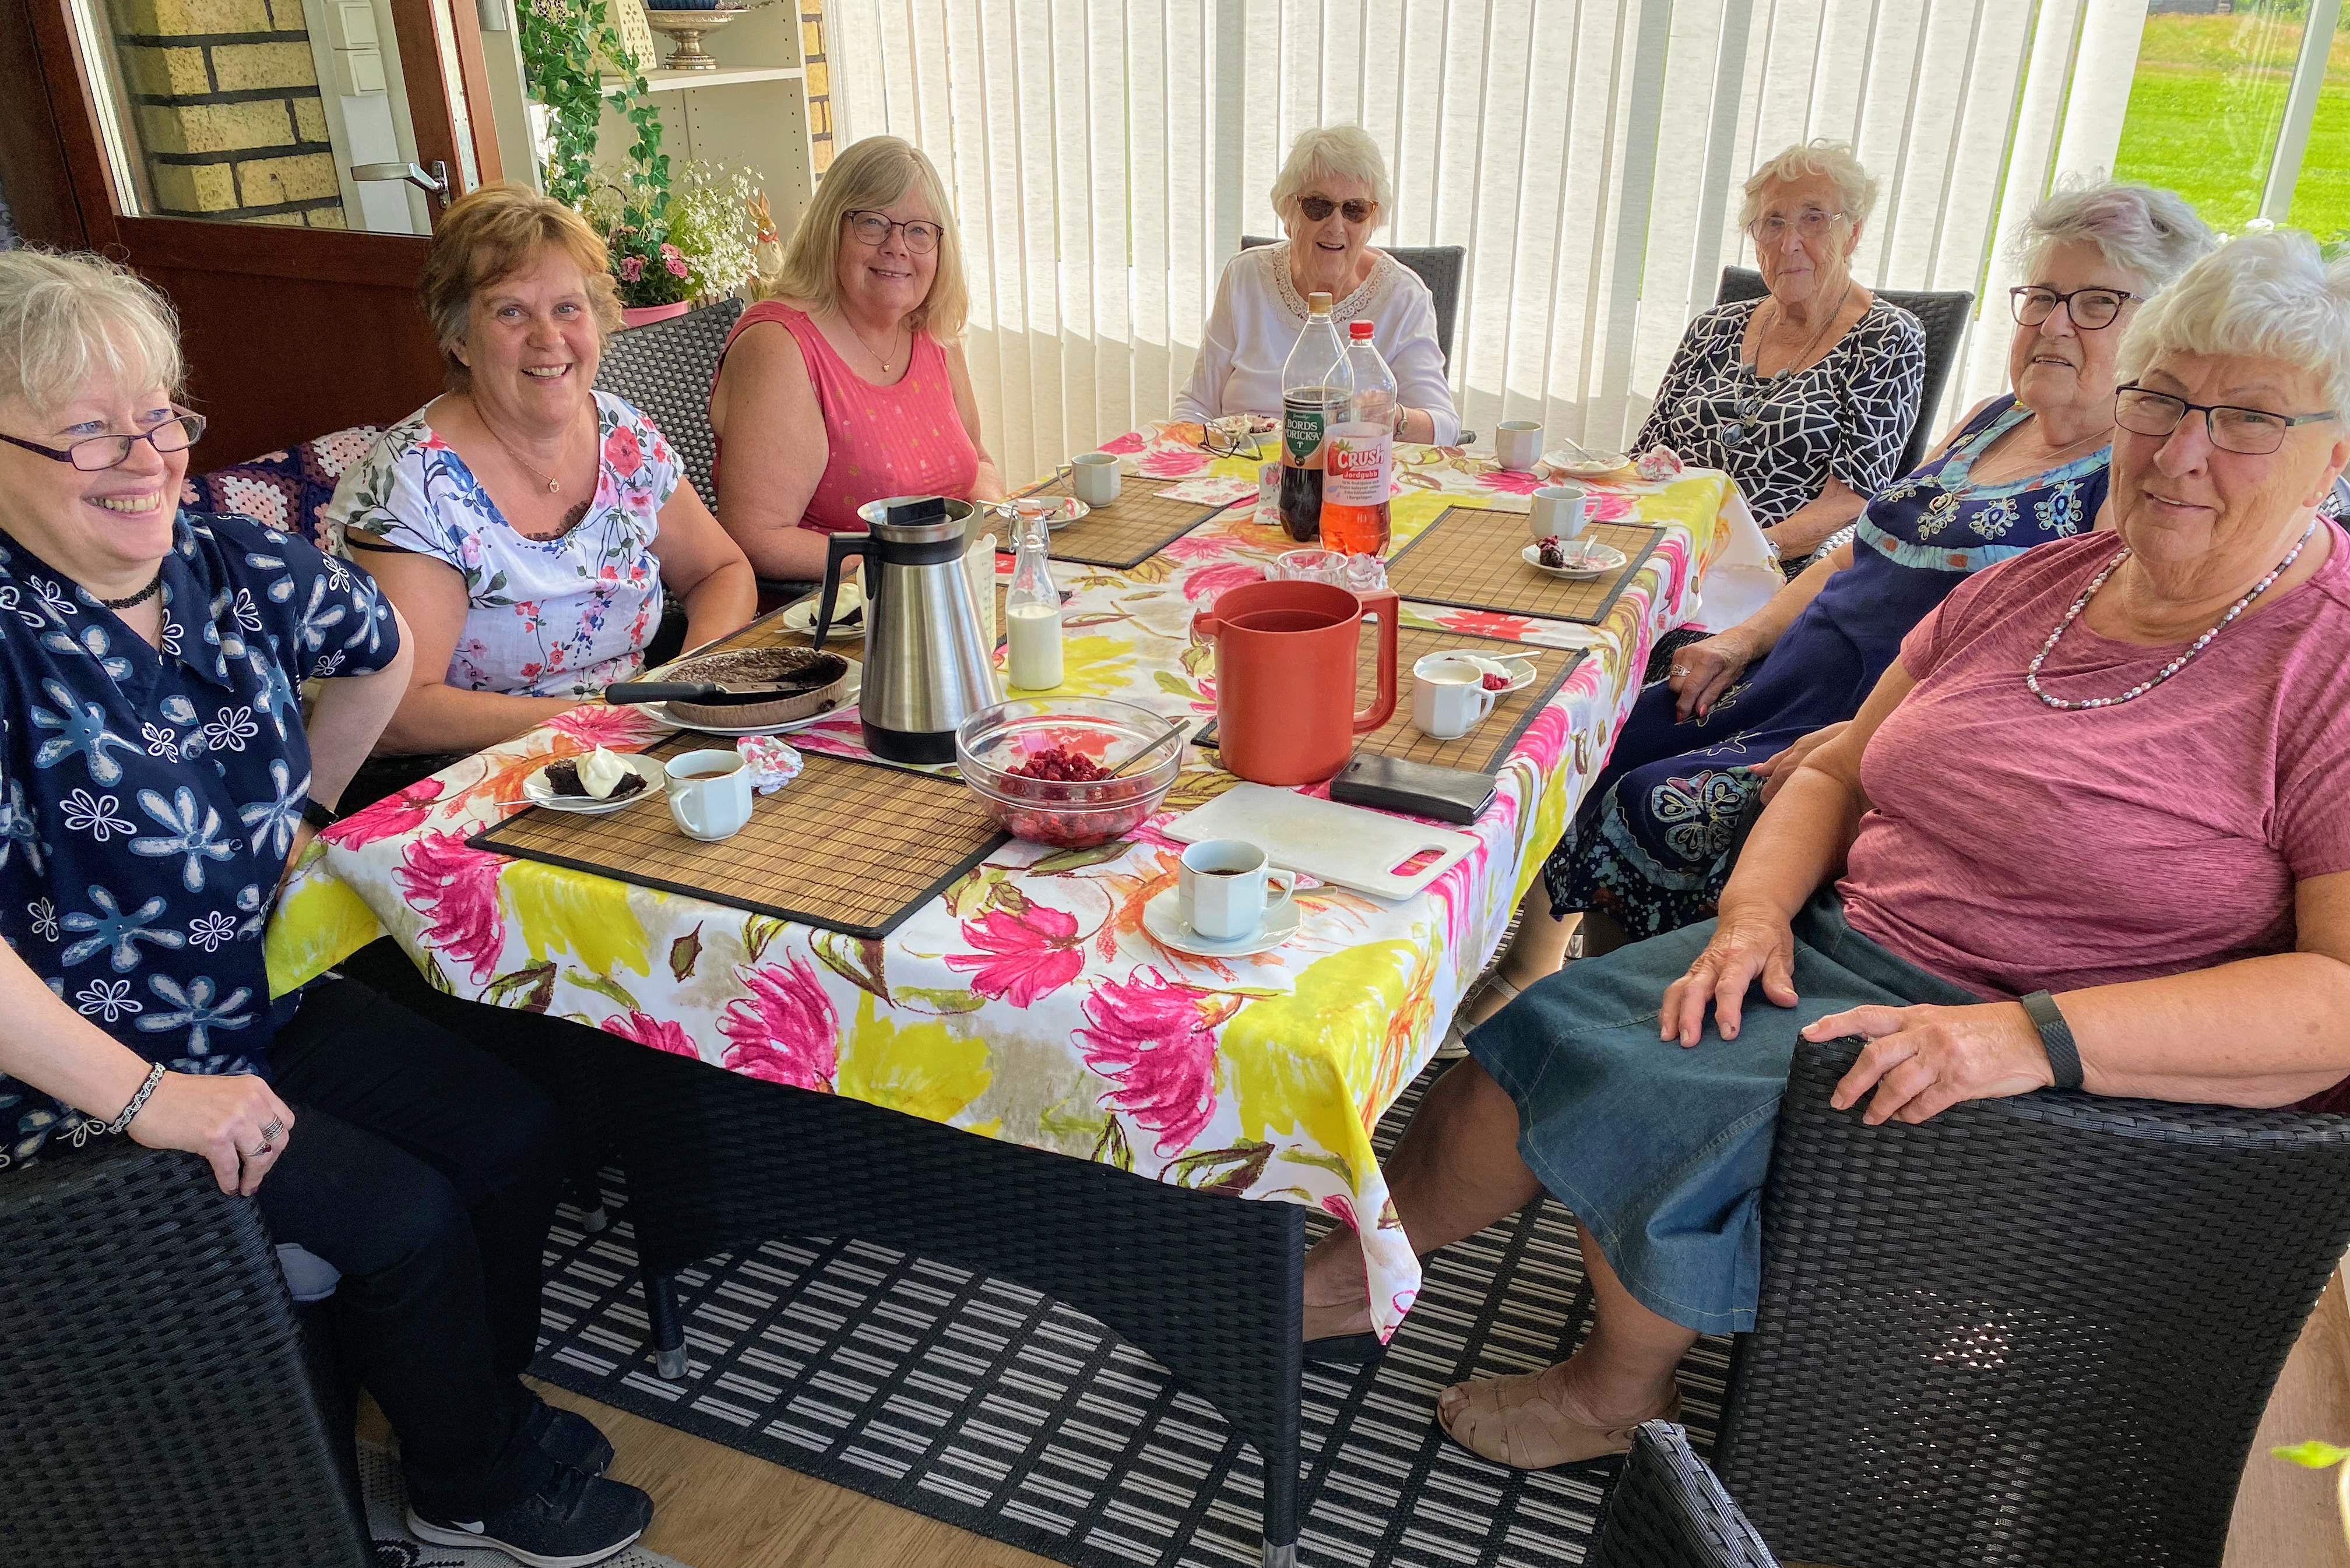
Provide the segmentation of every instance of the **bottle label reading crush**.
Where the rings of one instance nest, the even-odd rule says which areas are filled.
[[[1342,423],[1330,429],[1325,458],[1324,505],[1369,508],[1384,505],[1388,501],[1392,459],[1392,437],[1388,431],[1373,423]]]

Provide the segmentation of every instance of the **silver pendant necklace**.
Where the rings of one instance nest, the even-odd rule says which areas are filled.
[[[2041,689],[2038,673],[2063,634],[2080,617],[2095,593],[2134,552],[2126,545],[2089,582],[2028,665],[2024,679],[2028,689],[2044,705],[2060,711],[2072,711],[2115,706],[2135,700],[2162,684],[2184,668],[2290,567],[2315,531],[2314,518],[2282,561],[2229,608],[2222,618],[2154,676],[2116,696],[2075,701],[2058,698]]]

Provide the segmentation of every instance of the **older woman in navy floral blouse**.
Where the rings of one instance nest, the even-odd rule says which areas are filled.
[[[98,258],[0,253],[0,1166],[58,1158],[109,1132],[204,1156],[223,1189],[255,1197],[277,1241],[298,1243],[341,1271],[355,1363],[401,1439],[414,1530],[436,1542],[504,1545],[532,1562],[594,1563],[635,1539],[651,1509],[638,1490],[596,1477],[612,1450],[590,1425],[540,1403],[518,1379],[535,1350],[542,1246],[564,1168],[560,1129],[545,1097],[504,1066],[348,981],[331,979],[272,1001],[263,930],[286,868],[321,824],[401,697],[412,663],[403,627],[366,573],[245,517],[180,514],[174,504],[202,421],[176,404],[182,361],[167,307],[140,282]],[[297,693],[312,679],[322,684],[307,724]]]

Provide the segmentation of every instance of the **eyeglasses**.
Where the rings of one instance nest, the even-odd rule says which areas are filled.
[[[878,248],[887,241],[893,230],[901,232],[907,250],[917,254],[929,254],[938,246],[942,231],[940,225],[924,221],[898,222],[874,212],[853,212],[844,214],[853,234],[861,244]]]
[[[2256,409],[2226,405],[2199,405],[2171,395],[2133,385],[2126,383],[2116,393],[2116,422],[2126,431],[2151,437],[2168,437],[2190,411],[2203,411],[2211,444],[2221,450],[2245,455],[2264,455],[2278,452],[2291,428],[2337,418],[2336,410],[2289,416]]]
[[[1262,459],[1262,445],[1247,416],[1227,416],[1204,421],[1201,448],[1212,456],[1251,459]]]
[[[1378,202],[1363,199],[1350,199],[1341,202],[1321,195],[1307,195],[1298,198],[1299,208],[1308,222],[1318,223],[1325,221],[1335,212],[1342,213],[1347,223],[1357,224],[1367,223],[1378,212]]]
[[[0,433],[0,441],[72,465],[77,471],[91,472],[107,471],[127,462],[136,442],[148,441],[159,453],[175,453],[189,449],[200,440],[208,421],[202,415],[185,414],[162,421],[147,431],[130,435],[102,435],[81,440],[61,450]]]
[[[1832,225],[1844,220],[1847,214],[1808,208],[1792,220],[1775,214],[1756,220],[1749,228],[1750,234],[1758,245],[1774,245],[1783,243],[1791,227],[1805,244],[1818,240]]]
[[[2115,322],[2125,302],[2144,297],[2128,292],[2106,288],[2090,288],[2064,293],[2038,286],[2017,286],[2010,290],[2013,317],[2020,326],[2036,327],[2049,318],[2059,305],[2064,306],[2074,327],[2085,330],[2101,329]]]

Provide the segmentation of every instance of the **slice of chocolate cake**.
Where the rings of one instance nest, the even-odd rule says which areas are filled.
[[[548,764],[544,772],[550,790],[556,795],[578,799],[593,798],[581,779],[577,759],[565,759]],[[646,780],[631,768],[603,799],[615,800],[629,797],[646,788]]]

